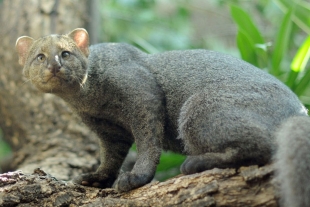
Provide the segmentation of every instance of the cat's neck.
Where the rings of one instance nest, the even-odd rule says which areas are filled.
[[[79,108],[84,102],[88,102],[89,97],[90,99],[89,85],[88,81],[86,79],[85,82],[84,82],[78,86],[76,86],[69,90],[61,91],[53,94],[61,98],[66,102],[72,107],[75,108]]]
[[[66,92],[55,94],[56,95],[63,99],[74,111],[81,115],[82,114],[92,114],[92,112],[97,110],[98,107],[105,104],[108,100],[106,97],[105,90],[101,88],[99,88],[95,89],[93,82],[94,82],[93,77],[94,76],[90,76],[85,82],[85,83],[75,90],[70,92]],[[100,101],[98,101],[98,97],[100,97]]]

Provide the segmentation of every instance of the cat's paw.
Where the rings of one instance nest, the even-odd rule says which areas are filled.
[[[189,156],[182,164],[180,169],[181,173],[186,175],[191,174],[197,173],[213,168],[213,167],[209,165],[208,161],[198,156]]]
[[[113,184],[116,178],[115,176],[109,176],[103,173],[93,172],[95,173],[90,173],[82,174],[72,180],[74,183],[86,186],[96,187],[101,188],[110,188]]]
[[[129,191],[136,188],[140,187],[148,183],[149,183],[152,178],[152,177],[144,175],[140,175],[129,172],[124,172],[126,173],[121,174],[115,182],[114,187],[120,192],[124,192]]]

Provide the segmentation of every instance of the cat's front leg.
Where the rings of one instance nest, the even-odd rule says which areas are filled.
[[[150,182],[153,178],[155,174],[157,165],[158,165],[162,149],[161,145],[161,141],[163,138],[164,130],[163,116],[162,111],[160,106],[159,108],[159,100],[154,100],[148,105],[139,104],[142,106],[138,110],[136,115],[132,117],[131,127],[133,135],[135,139],[137,150],[137,160],[131,172],[126,172],[120,175],[116,181],[115,184],[116,189],[121,192],[128,191],[137,188],[146,184]]]
[[[123,162],[126,157],[131,146],[133,142],[131,135],[119,126],[115,125],[108,121],[103,119],[96,119],[88,117],[82,117],[84,122],[92,129],[96,132],[99,138],[100,152],[100,165],[95,172],[86,173],[79,176],[73,179],[75,183],[87,186],[106,188],[112,187],[113,184],[119,174],[120,169]]]

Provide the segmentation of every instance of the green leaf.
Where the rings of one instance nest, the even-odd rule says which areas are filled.
[[[307,62],[308,62],[310,55],[310,36],[308,36],[308,37],[301,46],[297,52],[291,64],[291,70],[287,81],[286,83],[294,92],[295,86],[295,81],[298,76],[299,73],[304,70],[305,67]]]
[[[310,82],[310,69],[309,67],[307,71],[298,83],[295,88],[294,91],[295,92],[297,96],[301,96],[308,86],[309,86]]]
[[[293,60],[291,64],[291,69],[296,72],[300,72],[301,71],[305,68],[306,64],[307,63],[310,56],[310,36],[307,37],[309,38],[307,38],[299,49]]]
[[[241,39],[240,41],[241,36],[246,37],[248,38],[243,42],[247,42],[247,43],[244,47],[248,46],[249,47],[254,49],[255,50],[256,58],[256,64],[255,64],[257,67],[264,68],[266,67],[268,63],[268,59],[267,52],[265,49],[267,46],[265,43],[264,39],[258,29],[253,22],[249,14],[247,13],[241,8],[237,6],[233,5],[231,5],[231,14],[234,20],[238,26],[238,30],[241,34],[237,40],[239,43],[238,47],[239,46],[240,46]]]
[[[310,97],[308,96],[300,96],[299,98],[305,106],[309,109],[310,107]],[[309,110],[308,113],[309,115]]]
[[[274,47],[272,58],[272,66],[271,73],[276,76],[278,76],[280,72],[280,66],[283,58],[287,51],[290,40],[290,36],[292,28],[292,23],[291,18],[292,14],[292,10],[290,8],[286,14],[283,19],[281,23],[280,29],[277,35]]]
[[[1,163],[1,159],[6,156],[11,152],[11,149],[8,143],[4,141],[3,136],[2,130],[0,128],[0,161]]]
[[[249,14],[248,14],[241,8],[234,5],[231,5],[231,14],[235,22],[237,23],[239,30],[241,30],[249,36],[253,44],[264,44],[265,42],[263,38],[258,29],[253,22]]]
[[[157,172],[169,170],[168,169],[175,167],[178,167],[183,163],[186,158],[184,155],[176,154],[172,152],[163,152],[161,156],[159,165],[157,167]]]
[[[292,69],[289,73],[286,83],[286,85],[294,91],[294,87],[295,81],[298,76],[298,72],[297,72],[293,70]]]
[[[237,36],[237,45],[242,58],[244,60],[256,66],[257,66],[257,62],[255,50],[252,43],[250,39],[247,35],[247,34],[240,30],[239,29]]]

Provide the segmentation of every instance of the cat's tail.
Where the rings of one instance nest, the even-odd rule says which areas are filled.
[[[292,117],[282,124],[276,134],[276,140],[278,145],[278,149],[275,158],[276,175],[279,181],[280,187],[280,202],[282,207],[310,207],[310,118],[306,116],[301,116],[297,117]]]

